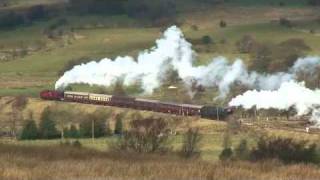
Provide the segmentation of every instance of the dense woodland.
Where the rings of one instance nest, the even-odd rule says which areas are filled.
[[[26,25],[38,20],[52,18],[63,13],[70,14],[79,15],[96,14],[108,16],[117,15],[124,15],[144,21],[159,21],[167,23],[171,23],[175,22],[174,17],[179,13],[193,9],[195,7],[210,6],[214,6],[226,3],[232,3],[232,1],[224,0],[203,0],[199,1],[195,0],[189,0],[185,2],[172,0],[156,0],[152,1],[144,0],[70,0],[65,3],[59,4],[53,6],[37,5],[26,8],[14,10],[5,10],[0,12],[0,28],[11,28],[20,25]],[[305,0],[305,4],[311,6],[320,6],[320,0]],[[6,7],[10,5],[10,0],[0,0],[0,7]],[[282,0],[278,4],[270,3],[270,5],[277,6],[286,6],[287,1],[290,5],[290,1]]]

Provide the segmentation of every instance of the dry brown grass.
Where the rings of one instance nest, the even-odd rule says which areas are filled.
[[[0,145],[0,179],[7,180],[41,180],[45,179],[49,180],[62,179],[97,179],[140,179],[195,179],[244,180],[300,180],[302,179],[315,180],[320,178],[320,172],[319,168],[315,166],[299,164],[286,166],[276,162],[252,163],[247,162],[211,163],[203,162],[199,160],[184,160],[172,155],[160,155],[150,154],[144,155],[130,154],[115,152],[101,152],[88,149],[78,149],[70,147],[62,147],[58,146],[50,147],[38,147],[7,145]]]

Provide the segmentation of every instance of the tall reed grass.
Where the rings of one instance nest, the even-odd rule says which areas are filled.
[[[300,180],[304,179],[311,180],[316,180],[320,179],[320,168],[316,166],[303,164],[288,165],[284,165],[276,161],[268,161],[257,163],[243,162],[239,161],[233,162],[220,162],[212,163],[194,159],[190,160],[182,159],[173,154],[167,154],[163,155],[157,154],[130,154],[119,152],[104,152],[83,148],[78,148],[67,146],[52,146],[48,147],[38,146],[6,145],[0,143],[0,180],[56,180],[60,179],[71,180],[91,180],[110,179],[137,180],[150,179],[154,180],[167,179],[173,180],[187,179],[230,180]]]

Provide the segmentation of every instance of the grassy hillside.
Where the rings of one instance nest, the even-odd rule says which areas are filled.
[[[22,94],[36,96],[41,89],[53,88],[54,82],[59,78],[58,73],[68,61],[84,57],[90,60],[98,60],[104,57],[108,57],[112,58],[121,55],[135,55],[140,51],[153,46],[156,39],[160,37],[162,30],[166,28],[151,28],[139,27],[139,23],[134,19],[123,16],[113,16],[109,17],[101,16],[86,16],[82,17],[69,15],[46,21],[40,21],[36,22],[31,25],[21,26],[14,29],[6,30],[0,30],[0,53],[14,52],[18,55],[20,50],[27,50],[27,54],[19,55],[10,60],[6,61],[0,61],[0,84],[2,88],[0,90],[0,96]],[[197,52],[199,56],[199,62],[196,64],[202,64],[208,62],[213,56],[226,56],[232,59],[239,57],[243,58],[249,61],[247,54],[241,54],[237,51],[235,43],[245,35],[251,35],[261,42],[266,42],[277,43],[292,38],[302,38],[312,49],[311,54],[319,54],[320,50],[320,24],[317,19],[319,15],[317,9],[306,7],[297,8],[277,7],[242,7],[228,6],[227,5],[203,9],[202,11],[186,12],[179,15],[178,20],[188,39],[193,40],[201,39],[203,36],[208,35],[212,37],[214,44],[209,46],[205,46],[201,44],[194,44],[194,48]],[[44,32],[54,24],[62,20],[66,22],[57,31],[62,28],[62,35],[54,38],[49,38]],[[295,24],[294,28],[289,28],[281,26],[276,22],[282,17],[287,17]],[[222,19],[227,23],[227,27],[223,28],[219,27],[219,23]],[[198,30],[191,29],[191,26],[197,26]],[[313,33],[309,33],[312,29]]]

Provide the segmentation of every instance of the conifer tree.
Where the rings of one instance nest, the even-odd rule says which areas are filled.
[[[38,138],[38,130],[36,124],[34,120],[27,120],[24,125],[23,128],[20,139],[23,140],[34,140]]]
[[[118,135],[122,135],[123,133],[123,126],[122,117],[119,115],[116,116],[116,120],[114,134]]]
[[[56,125],[51,115],[51,111],[49,107],[47,107],[43,112],[41,116],[41,120],[39,126],[39,134],[42,139],[52,139],[57,138],[59,137],[59,133],[57,129],[56,130]]]

